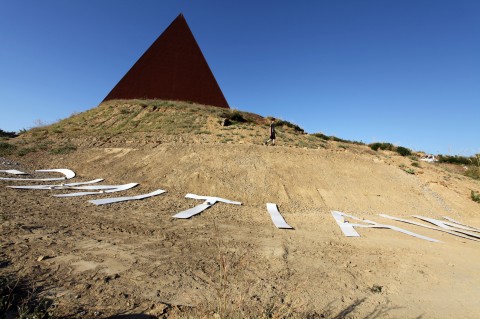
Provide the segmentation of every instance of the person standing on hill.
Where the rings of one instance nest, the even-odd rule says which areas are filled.
[[[270,128],[270,135],[269,140],[267,140],[264,144],[264,145],[268,145],[271,141],[273,146],[274,145],[275,145],[276,134],[275,127],[275,121],[274,117],[271,121]]]

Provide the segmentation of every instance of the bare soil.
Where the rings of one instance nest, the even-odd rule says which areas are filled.
[[[33,183],[0,181],[0,236],[2,264],[0,274],[12,273],[35,282],[44,295],[54,300],[57,316],[73,318],[424,318],[478,318],[480,311],[480,243],[379,217],[383,213],[409,219],[415,214],[439,219],[446,216],[480,228],[480,205],[470,199],[470,190],[480,190],[480,183],[439,164],[421,163],[414,174],[407,174],[400,165],[411,166],[411,160],[388,152],[370,152],[365,146],[309,149],[282,146],[281,139],[275,148],[252,144],[171,142],[138,145],[121,143],[113,146],[81,147],[72,153],[56,155],[38,152],[0,163],[0,169],[18,169],[32,172],[36,169],[69,168],[78,173],[72,182],[103,178],[107,184],[141,183],[138,187],[113,196],[137,195],[164,188],[168,193],[148,199],[101,206],[88,203],[87,199],[111,197],[107,195],[67,198],[52,197],[58,190],[41,191],[9,189],[3,186]],[[360,238],[345,238],[331,215],[331,209],[397,226],[440,240],[442,243],[432,243],[387,229],[359,229]],[[221,197],[242,202],[242,206],[218,203],[201,214],[186,220],[172,219],[173,214],[202,203],[183,196],[188,193]],[[294,230],[281,230],[274,227],[264,205],[268,202],[276,203],[281,213]]]

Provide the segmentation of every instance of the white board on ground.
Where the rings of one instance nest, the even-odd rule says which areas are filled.
[[[128,190],[138,185],[138,183],[128,183],[130,184],[118,185],[117,184],[118,187],[112,189],[102,190],[98,192],[83,192],[71,193],[54,195],[52,196],[56,197],[71,197],[78,196],[93,195],[106,193],[110,193]]]
[[[184,198],[206,200],[203,204],[198,205],[194,207],[178,213],[171,217],[182,219],[187,219],[202,212],[208,208],[219,202],[228,203],[226,204],[242,205],[242,203],[218,197],[208,196],[204,196],[188,193]]]
[[[466,230],[468,230],[476,232],[480,232],[480,229],[470,226],[463,224],[455,220],[445,216],[443,218],[449,221],[447,222],[443,221],[445,222],[443,223],[452,227],[460,228]]]
[[[26,173],[21,171],[15,170],[0,170],[0,172],[11,174],[18,175],[29,175]]]
[[[210,203],[222,202],[224,203],[238,205],[242,205],[242,203],[241,202],[233,201],[226,199],[218,197],[207,196],[203,196],[189,193],[189,194],[186,195],[185,198],[195,199],[199,199],[204,200]]]
[[[160,189],[153,192],[146,194],[139,195],[127,197],[121,197],[109,198],[94,200],[87,201],[96,205],[102,205],[116,203],[126,201],[135,200],[139,200],[159,195],[164,193],[167,191],[163,190]]]
[[[267,203],[266,206],[267,206],[267,210],[275,226],[280,229],[292,229],[294,228],[287,224],[285,220],[281,215],[276,204],[274,203]]]
[[[456,236],[476,241],[480,241],[479,240],[456,232],[445,229],[440,228],[422,224],[417,222],[400,218],[383,214],[379,214],[379,216],[390,219],[410,224],[438,231],[447,233]]]
[[[480,235],[479,234],[475,234],[471,232],[466,231],[462,229],[452,227],[446,224],[446,222],[445,222],[431,218],[429,218],[421,216],[413,215],[413,217],[420,219],[433,224],[437,226],[447,230],[451,230],[457,232],[473,237],[480,239]]]
[[[213,204],[206,202],[205,203],[198,205],[194,207],[178,213],[176,215],[172,216],[173,218],[182,219],[187,219],[202,212],[213,205]]]
[[[47,169],[45,170],[36,170],[36,172],[43,173],[55,172],[60,173],[64,175],[64,177],[56,178],[33,178],[35,179],[29,178],[8,178],[0,177],[0,180],[19,181],[57,181],[70,179],[74,177],[75,177],[75,173],[72,170],[68,169]]]
[[[72,189],[77,186],[97,183],[103,181],[103,179],[96,179],[90,181],[73,183],[69,183],[54,185],[36,185],[14,186],[7,186],[5,187],[16,189],[22,189],[43,190],[51,190]]]
[[[331,212],[331,213],[335,220],[346,237],[360,237],[360,235],[356,231],[352,225],[344,219],[340,212],[334,211]]]
[[[359,224],[351,223],[350,225],[354,227],[371,228],[380,228],[389,229],[403,233],[417,238],[433,242],[439,242],[441,241],[425,236],[406,230],[402,228],[390,225],[385,224],[381,224],[376,222],[365,219],[361,219],[355,216],[347,214],[342,212],[337,211],[335,212],[341,216],[350,218],[359,221],[363,222],[368,224]]]

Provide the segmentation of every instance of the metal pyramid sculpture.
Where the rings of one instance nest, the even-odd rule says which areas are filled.
[[[226,108],[230,108],[195,39],[183,15],[181,13],[156,40],[118,83],[107,96],[104,101],[115,99],[156,99],[186,101]]]

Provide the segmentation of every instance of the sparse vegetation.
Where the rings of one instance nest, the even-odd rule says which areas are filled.
[[[0,138],[13,138],[19,136],[14,132],[7,132],[1,129],[0,130]]]
[[[12,318],[23,319],[51,319],[55,318],[51,301],[47,299],[40,297],[38,291],[34,285],[31,285],[26,281],[7,276],[0,276],[0,319]]]
[[[292,129],[296,132],[303,133],[305,133],[303,128],[293,123],[283,120],[276,120],[275,123],[276,126],[281,126],[288,127]],[[272,117],[267,117],[267,119],[272,119]]]
[[[399,167],[404,171],[409,174],[410,174],[414,175],[415,173],[415,171],[411,168],[406,167],[404,164],[401,164]]]
[[[64,144],[50,150],[51,155],[52,154],[67,154],[72,152],[76,150],[77,149],[75,145],[71,144]]]
[[[476,202],[479,203],[480,203],[480,193],[478,192],[474,192],[476,191],[471,190],[471,199]]]
[[[4,156],[13,154],[17,148],[17,146],[16,145],[5,142],[0,142],[0,156]]]

